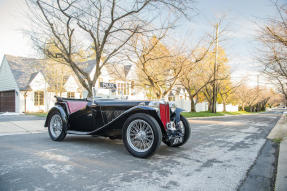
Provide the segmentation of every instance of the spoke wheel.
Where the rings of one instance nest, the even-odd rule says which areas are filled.
[[[142,158],[146,158],[151,156],[152,155],[153,155],[160,146],[162,139],[162,131],[158,123],[153,116],[143,113],[137,113],[130,116],[129,117],[125,122],[122,131],[123,141],[126,148],[129,153],[136,157]]]
[[[154,141],[154,135],[153,131],[151,127],[146,121],[139,119],[132,121],[129,125],[127,129],[127,140],[132,149],[138,152],[144,152],[148,151],[151,147]]]
[[[66,134],[67,134],[65,129],[66,125],[66,124],[63,120],[59,112],[55,110],[54,111],[50,111],[52,112],[48,115],[48,128],[49,134],[51,139],[55,141],[61,141],[65,138]]]
[[[164,140],[164,143],[168,145],[169,146],[174,147],[178,147],[184,145],[189,139],[191,131],[190,129],[190,125],[186,118],[185,119],[182,115],[180,116],[179,129],[183,136],[181,141],[178,143],[174,145],[171,144],[168,140]]]
[[[57,114],[56,114],[52,116],[50,123],[50,129],[51,133],[55,138],[59,137],[59,136],[62,132],[62,121],[61,117]]]

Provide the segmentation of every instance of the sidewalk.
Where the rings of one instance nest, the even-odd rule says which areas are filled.
[[[287,114],[284,113],[279,120],[276,125],[272,130],[268,136],[267,138],[272,140],[273,139],[281,139],[285,137],[287,137]]]
[[[44,128],[44,124],[45,120],[41,120],[37,119],[38,120],[16,119],[19,117],[15,116],[10,116],[8,120],[1,116],[0,121],[0,136],[8,135],[21,134],[40,133],[48,131],[46,130],[48,129]],[[12,117],[16,120],[10,120],[10,119]]]
[[[267,138],[270,139],[282,139],[281,143],[280,144],[279,155],[278,159],[277,172],[276,178],[275,189],[277,191],[286,191],[287,189],[287,115],[284,111],[284,113],[279,120],[276,125],[272,130],[268,136]]]

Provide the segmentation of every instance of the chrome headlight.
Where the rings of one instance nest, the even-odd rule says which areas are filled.
[[[161,104],[165,103],[161,101],[150,101],[148,105],[148,106],[156,109],[159,110],[160,104]]]
[[[169,102],[169,106],[172,112],[175,112],[176,108],[176,104],[173,102]]]

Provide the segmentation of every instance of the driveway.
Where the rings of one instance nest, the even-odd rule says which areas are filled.
[[[68,135],[63,142],[55,142],[50,140],[47,133],[0,136],[0,190],[202,190],[211,191],[238,190],[247,181],[248,173],[256,160],[266,142],[266,137],[280,117],[280,113],[270,112],[261,114],[190,120],[192,132],[190,141],[181,148],[170,148],[163,144],[155,155],[148,159],[140,159],[132,157],[125,149],[121,140],[111,140],[104,138],[98,138],[86,136],[76,136]],[[268,164],[261,168],[268,168]],[[268,185],[265,190],[269,190]]]

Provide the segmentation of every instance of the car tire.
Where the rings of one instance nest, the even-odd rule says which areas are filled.
[[[65,129],[66,124],[65,124],[63,119],[59,111],[54,111],[49,115],[48,126],[48,130],[50,138],[54,141],[61,141],[65,138],[67,133],[66,132],[66,127]]]
[[[180,120],[183,124],[184,128],[184,134],[183,141],[180,143],[172,145],[168,142],[165,142],[165,144],[171,147],[178,147],[184,145],[188,140],[189,139],[191,130],[190,129],[190,125],[186,118],[181,115],[180,116]]]
[[[152,116],[142,113],[138,113],[130,116],[125,122],[123,128],[123,141],[125,146],[129,153],[131,153],[133,156],[141,158],[145,158],[149,157],[155,153],[156,151],[160,146],[162,139],[162,134],[161,129],[158,123]]]

